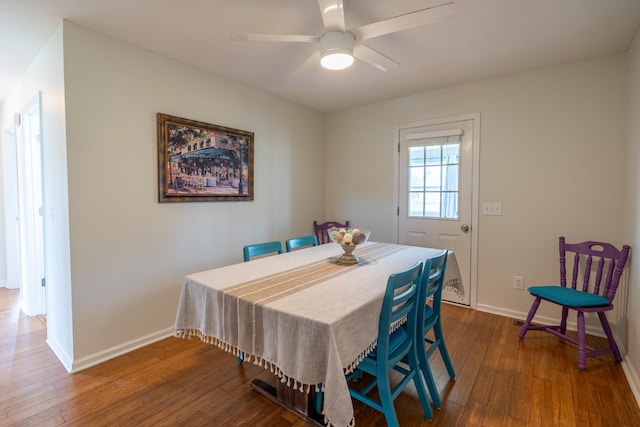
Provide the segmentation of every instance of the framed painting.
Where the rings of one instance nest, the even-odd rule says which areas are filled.
[[[254,199],[254,136],[252,132],[244,131],[158,113],[157,119],[159,178],[159,202],[200,202],[223,201],[249,201]]]

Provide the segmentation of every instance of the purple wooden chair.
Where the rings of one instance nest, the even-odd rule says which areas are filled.
[[[589,241],[573,244],[565,243],[565,237],[559,237],[560,266],[560,285],[528,287],[528,290],[535,298],[525,322],[520,331],[519,336],[522,340],[528,330],[545,330],[578,346],[578,365],[580,369],[586,369],[586,358],[608,353],[612,353],[618,363],[623,360],[606,317],[606,311],[613,309],[613,301],[631,248],[625,244],[621,251],[607,243]],[[585,322],[584,313],[597,313],[609,343],[609,347],[598,349],[585,345]],[[562,306],[562,317],[559,325],[532,325],[531,323],[542,299]],[[568,309],[577,311],[577,340],[566,335]],[[573,254],[572,262],[573,266],[570,287],[567,286],[566,253]]]
[[[330,243],[331,241],[328,236],[327,231],[333,227],[340,228],[344,228],[346,229],[350,227],[350,221],[348,220],[343,224],[332,221],[325,222],[319,225],[317,221],[314,221],[314,232],[319,244],[323,244]]]

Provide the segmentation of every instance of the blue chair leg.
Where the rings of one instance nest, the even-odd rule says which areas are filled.
[[[425,350],[418,350],[418,357],[420,369],[433,403],[436,408],[441,408],[441,400],[433,376]]]
[[[433,403],[436,408],[441,408],[441,401],[429,363],[429,356],[425,348],[425,341],[417,341],[416,355],[421,376],[425,382]],[[431,409],[429,404],[429,410]],[[426,412],[425,415],[429,415]]]
[[[244,358],[244,352],[241,351],[238,356],[237,359],[238,364],[242,365]]]
[[[429,420],[433,420],[433,411],[426,392],[423,381],[419,364],[418,356],[414,354],[413,356],[413,365],[412,370],[414,370],[415,374],[413,378],[414,384],[419,396],[424,415]],[[430,375],[432,373],[429,371]]]
[[[380,401],[385,417],[388,427],[399,427],[391,393],[391,386],[389,382],[389,377],[387,373],[384,373],[384,375],[378,377],[378,390]]]
[[[436,337],[440,337],[438,347],[446,368],[449,376],[451,379],[455,378],[455,371],[452,364],[444,339],[440,320],[439,318],[434,327],[434,332]]]
[[[322,384],[318,384],[318,390],[315,394],[314,398],[314,402],[315,412],[319,414],[323,413],[322,412],[322,407],[323,395]]]

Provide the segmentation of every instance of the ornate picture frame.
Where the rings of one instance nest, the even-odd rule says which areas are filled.
[[[204,202],[227,201],[252,201],[254,197],[254,133],[159,113],[157,117],[159,202]]]

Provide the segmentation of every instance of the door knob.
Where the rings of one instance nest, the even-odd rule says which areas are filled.
[[[470,229],[469,225],[465,224],[464,223],[461,227],[461,231],[464,231],[462,232],[467,233]]]

